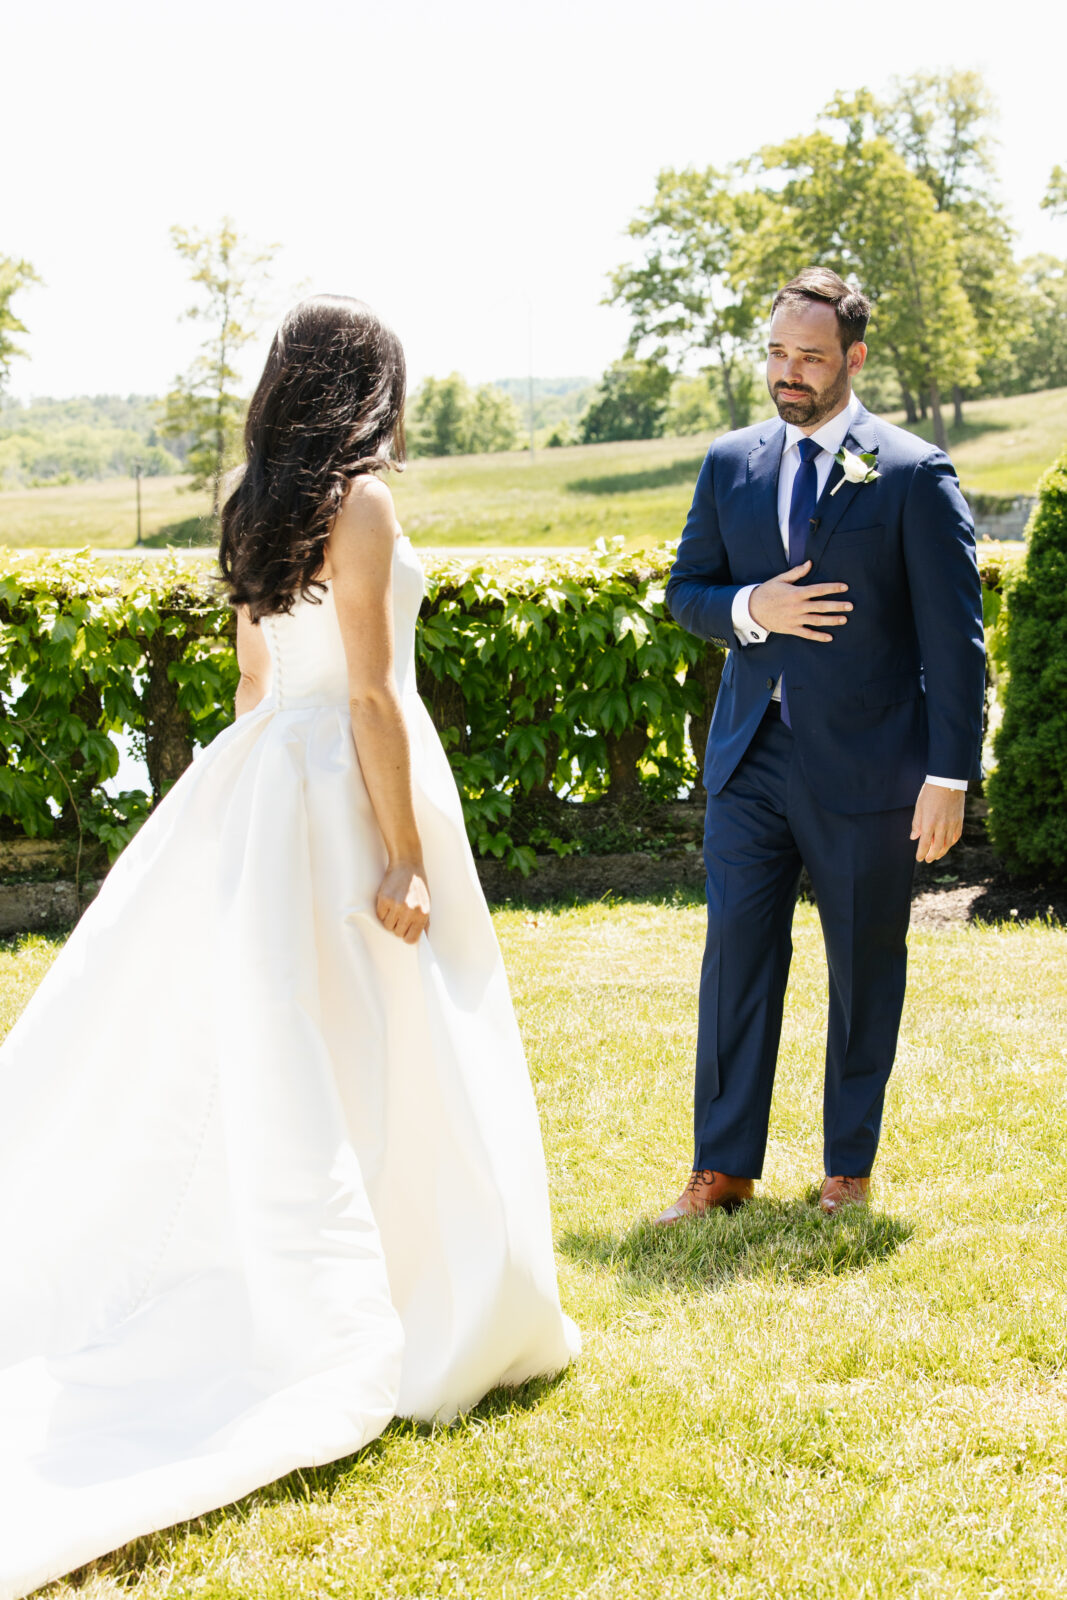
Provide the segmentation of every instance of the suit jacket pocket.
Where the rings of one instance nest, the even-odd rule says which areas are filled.
[[[923,691],[921,681],[916,675],[897,676],[872,681],[863,686],[863,700],[865,707],[872,709],[882,708],[918,698]]]
[[[829,555],[847,547],[866,547],[873,551],[877,550],[883,540],[885,532],[885,524],[879,524],[857,529],[840,529],[835,531],[828,542],[827,551]]]

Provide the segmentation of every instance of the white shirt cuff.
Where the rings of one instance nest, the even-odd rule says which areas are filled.
[[[925,779],[926,784],[958,791],[968,791],[968,781],[927,775]]]
[[[753,584],[739,589],[732,602],[731,620],[736,635],[741,646],[765,642],[769,635],[769,631],[761,627],[752,617],[749,607],[749,600],[757,585]]]

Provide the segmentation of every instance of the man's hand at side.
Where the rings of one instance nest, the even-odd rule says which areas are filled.
[[[923,786],[917,799],[910,838],[917,841],[916,861],[933,862],[944,856],[959,839],[962,832],[966,795],[964,791],[927,783]]]
[[[749,598],[749,612],[756,623],[768,632],[783,633],[819,642],[831,642],[834,635],[816,630],[823,627],[839,627],[848,620],[847,613],[853,609],[850,602],[827,597],[842,595],[849,587],[843,583],[823,583],[798,587],[799,582],[811,569],[811,562],[807,561],[756,587]]]

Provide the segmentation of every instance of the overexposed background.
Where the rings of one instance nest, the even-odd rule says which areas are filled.
[[[210,228],[226,212],[257,242],[281,241],[268,308],[272,322],[302,288],[360,294],[395,324],[407,348],[411,379],[458,369],[474,382],[524,374],[596,376],[623,349],[626,316],[600,304],[609,270],[629,253],[625,227],[664,165],[724,164],[776,139],[808,130],[830,95],[924,69],[978,68],[999,102],[1000,173],[1023,251],[1064,251],[1063,227],[1038,210],[1052,164],[1067,161],[1061,55],[1048,33],[1048,6],[1025,0],[1006,8],[982,0],[897,0],[890,6],[836,8],[629,0],[539,0],[537,5],[484,0],[300,1],[187,0],[180,6],[118,0],[41,0],[5,17],[3,86],[5,146],[0,252],[29,258],[46,282],[15,301],[32,334],[10,384],[16,396],[163,391],[192,355],[200,333],[178,316],[192,296],[167,234],[171,223]],[[255,380],[268,334],[245,355],[246,382]]]

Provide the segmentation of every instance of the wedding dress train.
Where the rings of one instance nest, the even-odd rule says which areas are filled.
[[[298,1467],[324,1463],[362,1448],[394,1415],[449,1418],[494,1387],[562,1369],[578,1344],[558,1301],[539,1125],[498,946],[477,878],[448,761],[414,686],[414,634],[423,578],[411,545],[399,539],[393,566],[398,677],[411,743],[417,815],[433,903],[430,933],[410,947],[381,928],[374,905],[386,858],[350,733],[345,660],[332,593],[263,622],[274,669],[270,694],[201,753],[124,852],[0,1051],[0,1600],[9,1600],[135,1537],[222,1505]]]

